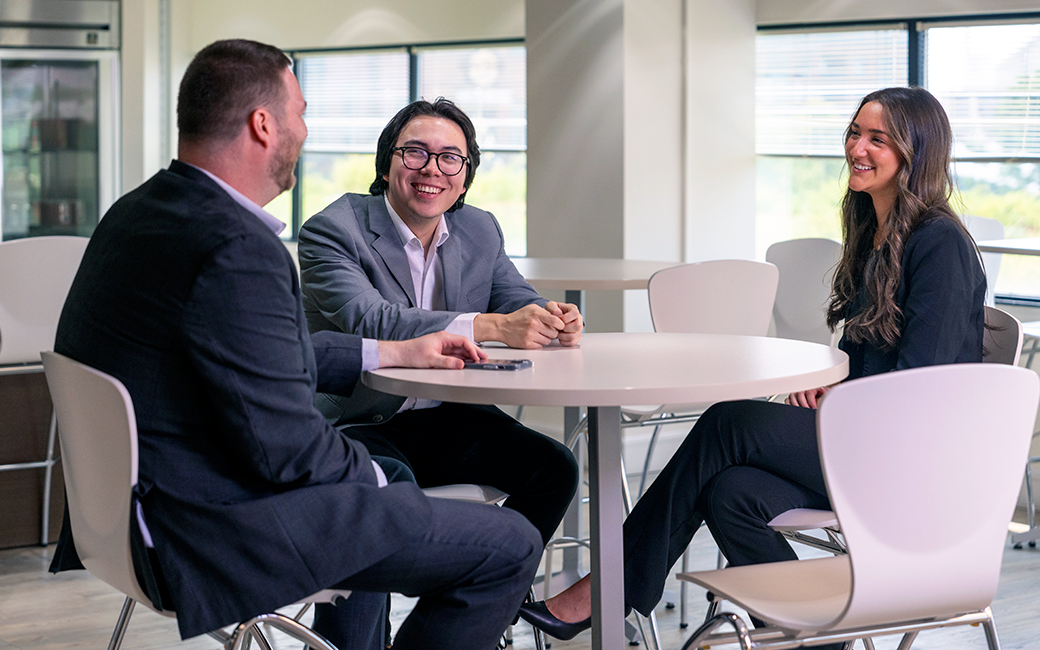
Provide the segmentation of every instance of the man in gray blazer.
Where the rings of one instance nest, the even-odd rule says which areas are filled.
[[[385,127],[377,144],[376,177],[368,195],[346,194],[306,222],[298,238],[305,313],[312,332],[331,330],[393,340],[444,330],[478,341],[501,341],[513,347],[532,348],[550,344],[575,345],[581,337],[583,319],[574,305],[544,300],[523,278],[505,254],[502,231],[492,214],[464,204],[464,196],[473,179],[480,155],[472,123],[464,112],[443,97],[434,102],[417,101],[402,109]],[[344,429],[348,435],[365,443],[373,455],[393,457],[408,465],[421,487],[463,482],[491,485],[511,494],[505,505],[524,513],[548,541],[558,525],[577,486],[577,467],[572,455],[562,444],[527,428],[495,407],[432,402],[357,390],[349,399],[328,395],[318,398],[323,411],[336,425],[361,424]]]
[[[393,341],[439,331],[461,334],[476,342],[499,341],[516,348],[537,348],[554,342],[571,346],[579,341],[584,323],[575,305],[546,301],[523,279],[505,253],[502,231],[492,214],[464,204],[464,195],[472,182],[481,156],[470,118],[450,101],[441,98],[434,102],[416,101],[403,109],[386,125],[377,143],[376,176],[368,195],[346,194],[306,222],[299,235],[299,250],[305,312],[311,332],[338,331]],[[577,487],[578,467],[566,446],[526,427],[494,406],[441,403],[387,395],[359,386],[349,398],[326,394],[318,395],[318,408],[349,436],[364,443],[374,457],[399,461],[421,487],[458,483],[490,484],[510,495],[504,505],[525,515],[547,542],[555,532]],[[351,599],[356,610],[366,606],[362,599]]]

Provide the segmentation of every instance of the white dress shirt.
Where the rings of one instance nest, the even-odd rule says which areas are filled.
[[[446,221],[441,214],[431,245],[431,250],[428,255],[419,240],[396,212],[390,203],[388,197],[384,193],[384,201],[391,219],[404,245],[403,249],[407,258],[418,308],[434,311],[441,311],[446,309],[444,293],[443,265],[438,253],[439,249],[450,237]],[[461,335],[474,340],[473,322],[478,312],[459,314],[444,330],[448,332]],[[429,408],[440,405],[439,401],[408,397],[398,412],[414,409]]]

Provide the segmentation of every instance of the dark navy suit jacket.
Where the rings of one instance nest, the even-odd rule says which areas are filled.
[[[361,338],[331,331],[308,335],[297,274],[288,252],[274,233],[203,173],[177,161],[113,205],[93,235],[61,316],[54,350],[119,378],[133,397],[139,432],[139,482],[137,490],[166,592],[152,597],[177,612],[181,636],[190,637],[290,603],[353,575],[422,535],[429,526],[429,506],[416,486],[404,482],[378,489],[367,450],[332,428],[313,406],[315,390],[348,395],[361,373]],[[54,568],[74,566],[75,556],[68,531],[64,531]],[[139,575],[152,567],[137,565]]]

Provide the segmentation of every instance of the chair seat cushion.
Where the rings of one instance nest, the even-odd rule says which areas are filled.
[[[847,555],[826,558],[799,560],[728,568],[719,570],[683,573],[678,574],[679,579],[695,583],[734,603],[770,624],[789,630],[825,630],[830,628],[844,612],[851,592],[851,569]]]

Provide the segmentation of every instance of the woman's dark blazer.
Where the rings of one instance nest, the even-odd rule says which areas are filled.
[[[853,343],[843,336],[839,346],[850,356],[850,379],[896,370],[940,364],[981,361],[986,281],[976,250],[965,232],[948,216],[929,213],[909,236],[904,246],[901,281],[895,300],[903,315],[902,335],[896,347],[888,350],[867,342]],[[853,313],[866,299],[865,292],[861,292]]]

